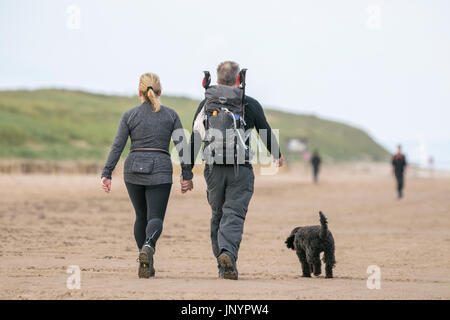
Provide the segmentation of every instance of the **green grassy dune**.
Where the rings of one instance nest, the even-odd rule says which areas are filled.
[[[61,160],[103,160],[107,154],[121,115],[124,111],[139,104],[139,99],[135,97],[112,96],[88,93],[79,91],[47,89],[27,91],[23,90],[11,91],[0,91],[0,158],[44,159]],[[353,161],[364,160],[381,161],[387,159],[389,153],[363,131],[342,123],[326,120],[313,116],[295,114],[266,109],[266,115],[272,127],[280,129],[280,136],[283,152],[286,137],[300,137],[308,139],[310,150],[318,148],[325,159],[339,161]],[[180,116],[185,127],[189,130],[199,101],[187,98],[166,96],[161,99],[163,104],[176,110]]]

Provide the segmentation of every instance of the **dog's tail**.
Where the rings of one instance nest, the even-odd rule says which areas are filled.
[[[295,234],[298,229],[299,228],[294,228],[289,237],[286,239],[285,243],[287,247],[288,248],[294,250],[295,250],[294,243],[295,238]]]
[[[324,214],[320,211],[319,213],[320,219],[321,229],[319,235],[320,238],[323,239],[327,236],[328,228],[328,224],[327,219]]]

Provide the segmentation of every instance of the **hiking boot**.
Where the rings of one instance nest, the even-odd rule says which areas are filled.
[[[223,278],[226,279],[234,280],[238,280],[238,272],[234,261],[229,255],[224,252],[224,253],[220,254],[218,258],[218,262],[220,266],[223,270]],[[220,274],[220,268],[219,270],[219,276]]]
[[[140,264],[139,266],[138,273],[139,278],[147,278],[154,277],[155,275],[155,270],[153,264],[154,264],[153,257],[155,250],[154,248],[147,244],[145,244],[140,251],[138,260]]]
[[[219,264],[218,267],[218,275],[220,279],[224,279],[224,268],[222,268]]]

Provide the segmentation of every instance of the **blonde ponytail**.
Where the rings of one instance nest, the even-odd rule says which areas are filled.
[[[160,112],[161,106],[159,100],[159,96],[161,93],[161,86],[159,77],[155,74],[151,73],[144,73],[140,78],[139,86],[139,90],[142,96],[143,96],[147,103],[152,104],[154,112]]]
[[[160,103],[158,98],[156,97],[154,92],[153,89],[150,88],[147,93],[147,96],[150,102],[153,106],[155,112],[159,112],[161,107],[160,108]]]

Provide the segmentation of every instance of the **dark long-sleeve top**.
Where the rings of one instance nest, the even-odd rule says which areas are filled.
[[[311,160],[311,165],[312,163],[313,167],[319,167],[321,163],[321,159],[319,155],[314,155]]]
[[[407,165],[406,158],[403,154],[399,153],[398,153],[394,155],[392,159],[392,164],[394,168],[395,174],[398,176],[403,175],[405,168]]]
[[[260,103],[255,99],[246,95],[244,100],[245,102],[245,114],[244,118],[245,122],[244,131],[255,128],[259,135],[261,130],[266,130],[267,135],[267,139],[262,139],[267,149],[275,159],[279,159],[281,157],[281,153],[278,141],[274,135],[270,126],[265,116],[264,111]],[[193,130],[190,141],[191,158],[190,163],[194,166],[196,157],[201,147],[201,138],[199,133]],[[202,109],[205,103],[204,99],[199,105],[194,117],[194,121]],[[249,166],[251,165],[247,159],[244,165]],[[249,146],[250,138],[246,142],[247,146]]]
[[[182,169],[182,175],[185,180],[192,180],[192,171],[189,162],[189,154],[183,155],[183,151],[187,146],[187,140],[181,130],[183,129],[181,122],[177,113],[168,107],[162,106],[159,112],[154,112],[152,104],[145,103],[124,112],[120,120],[116,135],[112,144],[111,149],[101,176],[111,179],[111,175],[121,155],[129,137],[131,138],[131,150],[138,148],[155,148],[165,150],[168,152],[150,151],[139,151],[131,152],[127,158],[124,165],[124,181],[131,183],[145,185],[151,185],[168,183],[172,183],[173,166],[169,153],[170,140],[172,139],[179,155]],[[139,169],[144,171],[139,172]]]

